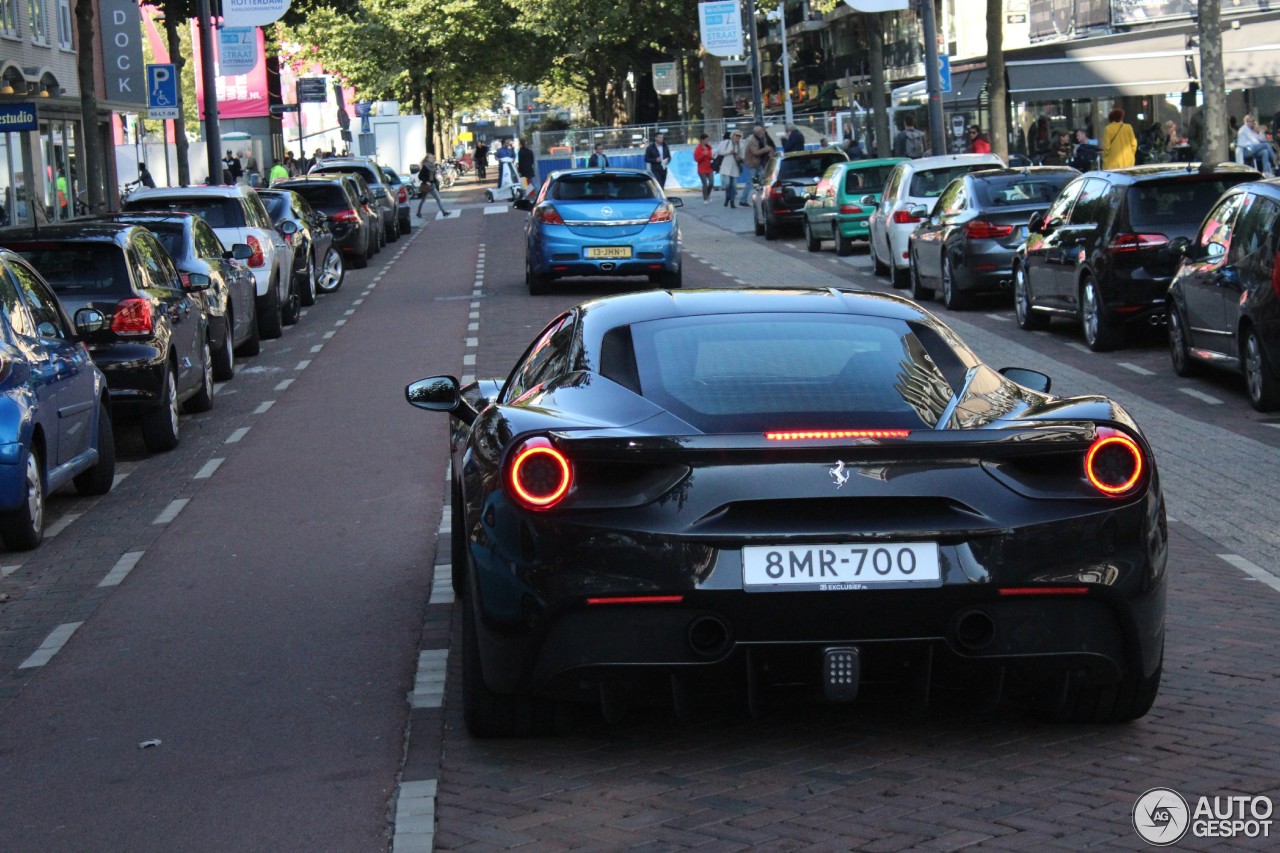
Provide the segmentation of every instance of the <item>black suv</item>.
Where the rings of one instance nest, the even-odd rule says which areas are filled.
[[[756,235],[764,235],[769,241],[777,238],[780,225],[785,224],[801,225],[807,199],[805,193],[813,188],[830,166],[849,160],[843,152],[832,148],[812,151],[798,151],[772,157],[751,197]]]
[[[1173,238],[1194,236],[1208,211],[1228,187],[1262,177],[1258,172],[1235,164],[1191,164],[1150,165],[1087,173],[1066,185],[1045,214],[1030,217],[1028,238],[1014,266],[1014,284],[1017,319],[1021,329],[1044,329],[1054,315],[1080,321],[1086,342],[1093,351],[1108,351],[1124,344],[1126,324],[1137,322],[1162,323],[1166,315],[1166,294],[1180,259],[1168,247]]]

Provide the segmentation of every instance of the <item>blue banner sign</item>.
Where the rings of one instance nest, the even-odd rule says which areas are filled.
[[[36,103],[10,103],[0,105],[0,132],[11,132],[34,131],[38,129]]]

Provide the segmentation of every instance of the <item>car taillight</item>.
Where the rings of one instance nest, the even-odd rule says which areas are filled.
[[[154,333],[154,319],[152,306],[149,300],[139,298],[130,298],[122,301],[117,304],[112,320],[111,331],[118,335],[135,336],[150,335]]]
[[[965,237],[972,239],[992,239],[1012,236],[1014,226],[1010,224],[999,224],[981,220],[972,220],[965,225]]]
[[[904,429],[858,429],[854,430],[824,430],[802,431],[771,431],[764,434],[766,439],[773,441],[818,440],[831,439],[874,439],[905,438],[910,435],[910,430]]]
[[[536,221],[542,224],[555,225],[564,225],[564,220],[555,208],[549,205],[541,205],[534,210],[534,217]]]
[[[1098,427],[1094,441],[1087,451],[1085,459],[1085,473],[1090,483],[1102,494],[1115,497],[1124,497],[1135,491],[1143,479],[1145,468],[1143,452],[1136,442],[1129,436],[1117,430],[1105,427]]]
[[[262,267],[265,261],[265,258],[260,241],[253,235],[248,235],[245,242],[250,246],[252,253],[247,263],[251,267]]]
[[[776,203],[781,203],[783,200],[783,193],[781,187],[777,185],[772,185],[769,190],[769,197],[771,202]]]
[[[407,203],[408,199],[408,194],[406,189],[402,186],[398,192],[398,203]]]
[[[674,207],[668,203],[659,205],[654,211],[649,220],[650,223],[671,222],[674,217]]]
[[[864,212],[864,210],[861,206],[850,204],[844,204],[839,206],[839,214],[860,214]]]
[[[545,437],[534,437],[525,440],[516,446],[509,456],[506,481],[511,497],[522,506],[528,509],[549,509],[558,504],[566,495],[572,482],[572,468],[566,456],[562,453]]]
[[[1138,233],[1122,233],[1116,235],[1107,246],[1109,251],[1115,253],[1133,252],[1145,249],[1156,248],[1166,245],[1169,241],[1166,235],[1155,233],[1148,234]]]
[[[919,223],[921,219],[913,215],[908,210],[895,210],[892,216],[892,222],[896,224],[904,224]]]
[[[331,222],[343,224],[352,224],[359,221],[358,212],[354,209],[350,209],[332,213],[329,218]]]

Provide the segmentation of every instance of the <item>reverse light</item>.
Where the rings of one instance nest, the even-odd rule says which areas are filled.
[[[250,246],[252,253],[248,261],[248,265],[255,268],[263,266],[265,262],[265,256],[260,242],[256,236],[252,235],[248,235],[245,242]]]
[[[141,298],[131,298],[122,301],[117,304],[112,320],[111,331],[117,335],[134,336],[150,335],[154,333],[154,316],[151,302]]]
[[[866,429],[860,430],[788,431],[765,432],[766,439],[773,441],[785,441],[808,440],[866,438],[876,439],[897,438],[907,438],[910,434],[910,430],[904,429]]]
[[[674,207],[667,203],[658,206],[654,211],[649,220],[650,223],[671,222],[674,217]]]
[[[544,437],[534,437],[521,442],[510,455],[506,480],[511,495],[519,503],[529,509],[549,509],[559,503],[567,493],[572,482],[572,468],[566,456]]]
[[[892,222],[896,224],[910,224],[922,221],[920,217],[916,217],[906,210],[895,210],[892,216]]]
[[[554,207],[549,205],[541,205],[533,211],[534,220],[542,224],[551,225],[565,225],[564,221],[562,217]]]
[[[1109,496],[1122,497],[1134,491],[1142,479],[1145,468],[1142,450],[1132,438],[1114,429],[1100,427],[1097,431],[1097,437],[1086,453],[1085,462],[1085,473],[1090,483],[1101,493]]]
[[[1115,236],[1108,245],[1108,251],[1115,253],[1121,253],[1134,252],[1146,249],[1157,248],[1167,245],[1169,241],[1166,235],[1155,233],[1146,234],[1138,233],[1120,233]]]
[[[998,224],[983,220],[972,220],[965,225],[965,237],[972,239],[992,239],[1008,237],[1013,234],[1014,226],[1010,224]]]

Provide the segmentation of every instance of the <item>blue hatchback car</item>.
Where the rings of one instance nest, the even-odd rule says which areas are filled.
[[[31,265],[14,252],[0,248],[0,540],[10,551],[34,549],[43,538],[45,497],[72,481],[80,495],[106,494],[114,481],[115,453],[106,379],[93,362],[81,337],[105,326],[105,316],[90,307],[77,312],[78,327],[73,327],[52,290]]]
[[[535,199],[517,199],[515,207],[531,212],[526,227],[526,283],[532,295],[545,293],[556,278],[575,276],[606,277],[646,275],[651,282],[666,288],[682,287],[681,236],[675,210],[684,204],[680,198],[667,198],[651,174],[639,169],[606,168],[565,170],[550,173]]]

